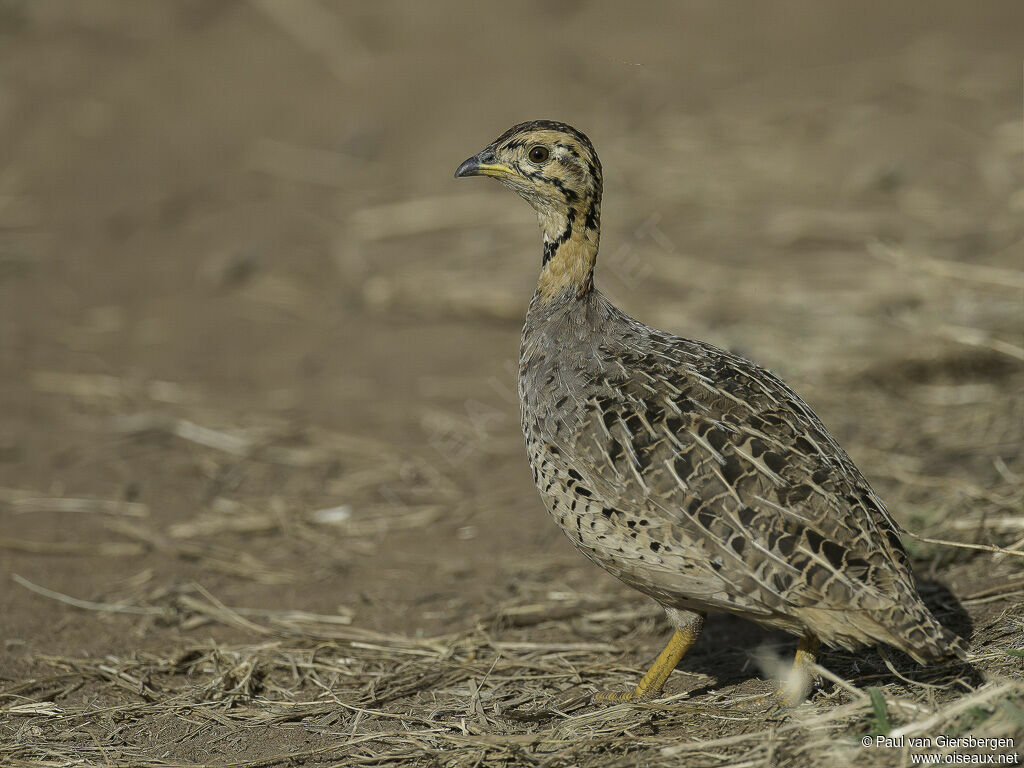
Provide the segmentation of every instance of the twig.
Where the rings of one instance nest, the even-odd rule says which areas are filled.
[[[11,578],[14,582],[27,589],[40,595],[84,610],[141,615],[161,615],[167,612],[162,609],[154,607],[119,604],[100,603],[76,598],[36,585],[18,574],[12,573]]]
[[[927,543],[952,547],[985,551],[1024,557],[1024,551],[1020,550],[1003,548],[994,545],[976,544],[956,542],[928,537],[908,531],[903,532],[917,540]]]
[[[1024,348],[1001,339],[994,338],[983,330],[975,328],[945,324],[933,324],[930,329],[936,334],[964,345],[989,349],[1024,362]]]
[[[0,549],[31,554],[50,555],[62,555],[116,557],[135,557],[145,554],[146,548],[138,544],[127,542],[102,542],[93,544],[76,542],[42,542],[0,537]]]
[[[10,503],[15,514],[54,512],[107,514],[141,518],[149,516],[149,507],[141,503],[124,501],[82,498],[52,497],[54,498],[35,497],[26,492],[13,489],[0,489],[0,502]]]
[[[911,254],[906,251],[875,241],[868,244],[868,252],[874,257],[903,268],[912,268],[942,277],[1018,289],[1024,288],[1024,272],[985,265],[974,265]]]
[[[947,686],[938,685],[916,681],[905,676],[898,671],[893,664],[885,648],[880,646],[876,649],[890,673],[909,685],[935,690],[944,690]]]

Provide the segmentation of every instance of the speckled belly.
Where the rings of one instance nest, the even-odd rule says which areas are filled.
[[[707,559],[678,545],[677,535],[670,533],[664,517],[630,513],[607,506],[587,485],[585,479],[568,466],[558,449],[531,436],[525,429],[527,450],[536,483],[544,504],[563,532],[586,557],[625,583],[668,607],[707,611],[726,609],[764,623],[766,617],[729,594]]]
[[[702,607],[702,602],[687,599],[686,590],[666,589],[664,574],[666,566],[676,571],[676,578],[669,581],[685,582],[689,570],[695,580],[700,578],[695,567],[691,567],[682,560],[668,564],[659,553],[661,545],[649,535],[650,521],[640,516],[632,516],[606,506],[586,485],[584,479],[565,464],[557,448],[540,443],[527,436],[527,450],[536,484],[546,508],[567,537],[586,557],[622,581],[664,604],[681,607]],[[706,585],[694,585],[696,593],[706,589]]]
[[[573,477],[560,459],[556,449],[534,443],[527,437],[527,449],[536,484],[543,502],[550,513],[567,537],[591,559],[615,573],[617,541],[619,537],[611,523],[610,514],[604,514],[605,509],[599,501],[593,498],[592,492],[581,484],[579,476]]]

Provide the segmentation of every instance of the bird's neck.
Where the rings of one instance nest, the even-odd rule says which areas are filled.
[[[559,210],[547,210],[539,213],[539,221],[543,236],[543,254],[542,267],[537,286],[537,300],[547,302],[563,299],[581,299],[593,289],[593,274],[599,245],[600,225],[600,200],[582,200],[579,205]]]

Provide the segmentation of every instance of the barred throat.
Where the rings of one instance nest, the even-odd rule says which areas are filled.
[[[596,198],[589,200],[582,200],[562,211],[549,210],[538,214],[543,237],[542,267],[537,287],[537,297],[547,303],[561,296],[580,298],[593,289],[593,277],[599,245],[600,233],[600,202]]]

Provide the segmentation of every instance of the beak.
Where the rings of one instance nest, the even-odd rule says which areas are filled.
[[[487,149],[465,160],[455,171],[454,178],[473,176],[479,176],[504,177],[516,175],[516,171],[507,165],[494,162],[495,156],[492,150]]]

